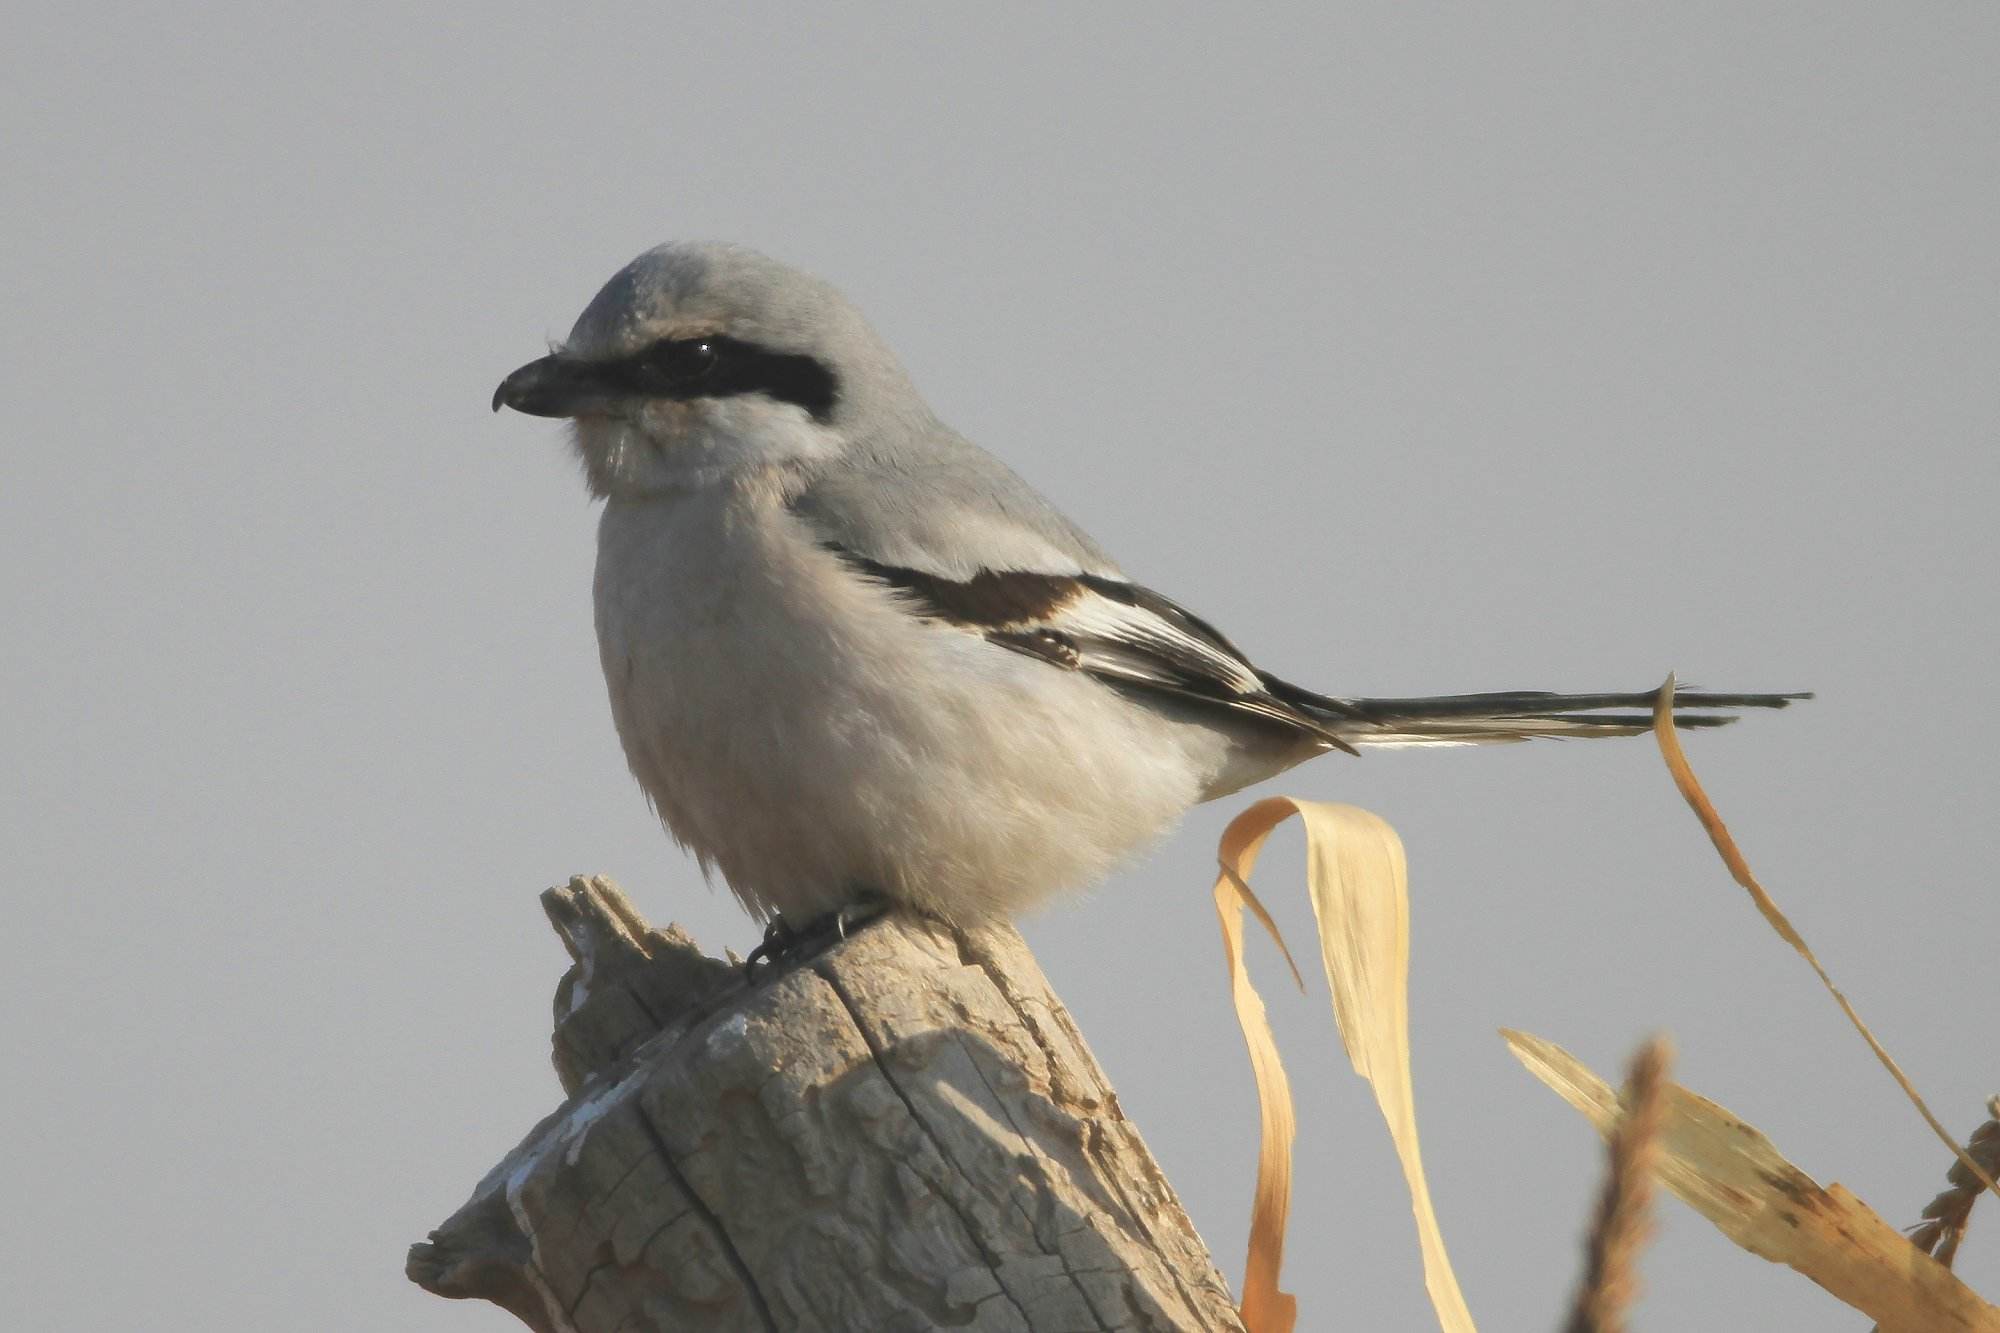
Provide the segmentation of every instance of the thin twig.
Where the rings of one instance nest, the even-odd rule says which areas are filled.
[[[1649,1039],[1632,1058],[1621,1100],[1624,1109],[1607,1142],[1607,1174],[1586,1244],[1585,1271],[1564,1333],[1625,1333],[1625,1315],[1638,1292],[1637,1259],[1652,1230],[1650,1207],[1659,1137],[1664,1117],[1670,1046],[1663,1037]]]

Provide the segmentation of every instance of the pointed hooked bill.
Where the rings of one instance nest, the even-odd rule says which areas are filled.
[[[529,415],[552,418],[564,418],[587,414],[591,405],[606,406],[620,391],[601,371],[601,364],[552,354],[522,366],[505,377],[495,391],[490,405],[496,413],[504,406]]]
[[[556,418],[614,414],[621,403],[659,399],[683,401],[759,394],[802,409],[817,422],[829,420],[839,395],[839,382],[830,368],[812,355],[777,350],[722,333],[660,339],[632,355],[611,359],[589,359],[558,351],[518,368],[501,382],[492,399],[493,411],[505,406],[530,415]]]

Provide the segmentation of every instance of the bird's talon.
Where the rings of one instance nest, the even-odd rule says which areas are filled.
[[[779,963],[789,956],[800,942],[801,936],[780,916],[774,916],[767,925],[761,942],[751,950],[742,965],[747,980],[755,982],[759,963]]]
[[[886,915],[892,906],[878,895],[870,894],[857,901],[846,904],[795,928],[781,916],[774,916],[766,928],[762,942],[752,950],[742,963],[746,978],[754,983],[759,976],[759,964],[777,965],[801,959],[823,943],[844,942],[850,935]]]

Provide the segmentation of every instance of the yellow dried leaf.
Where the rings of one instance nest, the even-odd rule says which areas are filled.
[[[1886,1333],[2000,1333],[2000,1310],[1987,1303],[1839,1184],[1823,1187],[1787,1160],[1761,1133],[1720,1106],[1678,1085],[1668,1084],[1660,1146],[1659,1179],[1743,1249],[1803,1273],[1843,1302],[1873,1317]],[[1532,1035],[1502,1029],[1504,1040],[1527,1068],[1607,1134],[1619,1116],[1617,1092],[1562,1048]]]
[[[1278,1288],[1291,1186],[1291,1150],[1295,1127],[1290,1091],[1262,1003],[1244,967],[1242,910],[1249,908],[1284,950],[1283,939],[1247,882],[1263,844],[1277,825],[1296,814],[1307,836],[1309,885],[1337,1024],[1352,1065],[1373,1089],[1400,1160],[1416,1218],[1428,1292],[1444,1333],[1473,1333],[1474,1326],[1453,1274],[1431,1203],[1420,1157],[1410,1074],[1407,1013],[1408,913],[1406,865],[1400,840],[1386,821],[1357,807],[1276,797],[1258,802],[1236,817],[1222,835],[1215,892],[1235,1006],[1258,1087],[1262,1127],[1258,1174],[1241,1310],[1249,1333],[1290,1333],[1296,1321],[1296,1301]]]

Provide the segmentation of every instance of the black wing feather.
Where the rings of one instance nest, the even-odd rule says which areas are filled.
[[[1275,724],[1336,748],[1351,749],[1320,716],[1271,692],[1265,678],[1221,632],[1163,596],[1134,584],[1101,576],[987,570],[963,581],[861,558],[836,546],[830,548],[854,569],[906,595],[917,614],[983,635],[991,642],[1067,669],[1082,671],[1120,689],[1159,694]]]

